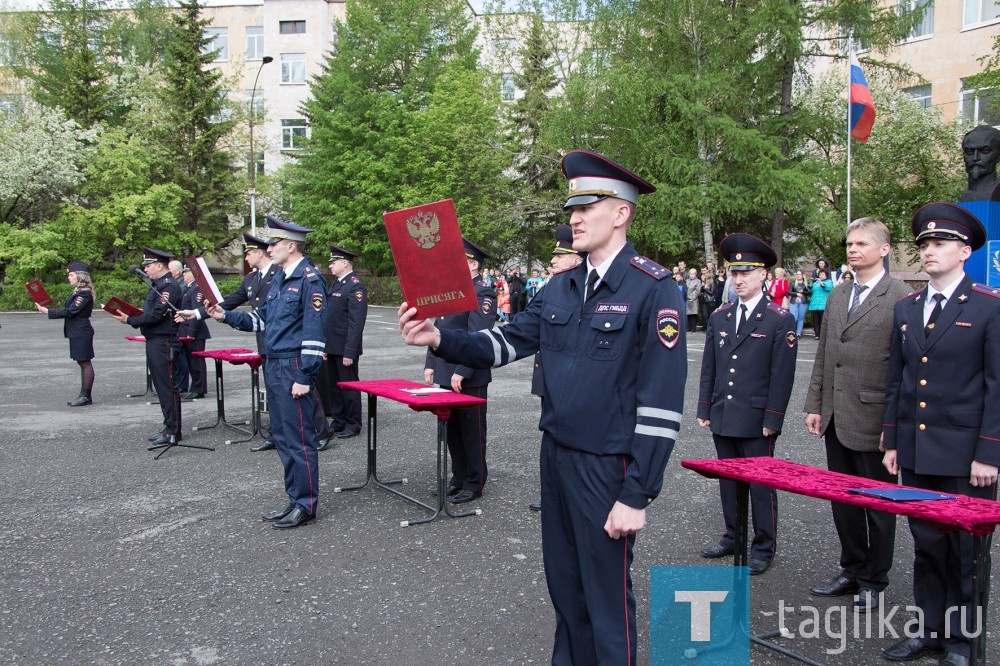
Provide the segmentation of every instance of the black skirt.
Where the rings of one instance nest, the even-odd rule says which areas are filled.
[[[93,336],[79,337],[69,338],[70,354],[71,359],[75,361],[84,361],[93,359],[95,356],[93,344]]]

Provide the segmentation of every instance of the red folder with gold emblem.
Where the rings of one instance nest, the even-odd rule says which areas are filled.
[[[26,283],[25,286],[32,299],[39,305],[43,307],[50,307],[54,302],[50,295],[47,292],[40,280],[36,279]]]
[[[417,318],[429,318],[477,309],[478,304],[453,201],[447,199],[436,202],[383,214],[394,259],[405,300],[412,307],[417,307]]]
[[[105,311],[116,316],[120,313],[130,316],[136,316],[142,313],[142,309],[137,307],[130,303],[116,297],[113,297],[100,306]]]
[[[186,264],[192,271],[193,276],[198,287],[205,300],[205,304],[220,304],[222,301],[222,295],[203,257],[187,257]]]

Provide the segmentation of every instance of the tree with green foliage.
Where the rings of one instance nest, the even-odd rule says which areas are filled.
[[[241,194],[236,155],[227,149],[226,138],[234,130],[235,120],[226,114],[225,92],[221,84],[222,74],[210,66],[215,56],[208,48],[211,42],[204,31],[210,22],[201,18],[201,6],[197,0],[181,2],[179,12],[172,17],[172,24],[164,42],[163,85],[155,90],[162,116],[149,129],[157,148],[156,158],[161,162],[164,183],[172,183],[185,192],[178,230],[197,235],[213,248],[231,241],[227,216],[238,207]]]
[[[128,71],[135,67],[147,67],[158,60],[168,15],[164,5],[158,0],[134,0],[125,8],[111,0],[45,0],[44,7],[38,11],[9,12],[0,19],[0,41],[4,43],[5,57],[15,78],[27,83],[27,94],[42,106],[60,109],[85,128],[96,125],[115,126],[123,122],[131,103]]]
[[[392,262],[381,213],[449,197],[454,198],[463,232],[492,251],[501,251],[512,232],[497,229],[495,207],[509,189],[501,174],[509,164],[499,149],[498,94],[478,65],[478,52],[474,47],[475,34],[461,0],[348,0],[345,24],[338,24],[337,49],[329,54],[321,73],[311,81],[311,98],[302,109],[311,126],[311,138],[287,175],[286,188],[292,195],[295,222],[317,229],[317,240],[349,244],[365,254],[365,265],[377,271],[391,271]]]

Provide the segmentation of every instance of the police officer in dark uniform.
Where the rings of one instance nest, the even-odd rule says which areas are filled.
[[[776,263],[776,254],[765,242],[748,234],[732,234],[721,241],[720,252],[727,263],[739,301],[725,304],[710,316],[706,331],[706,342],[703,355],[697,416],[698,424],[711,430],[719,458],[773,456],[775,441],[781,430],[793,383],[797,348],[794,317],[767,298],[762,284],[767,270]],[[754,534],[748,566],[752,576],[767,571],[775,554],[777,513],[775,490],[752,483],[750,487]],[[714,558],[734,554],[736,501],[736,482],[719,480],[725,531],[719,543],[702,550],[703,557]]]
[[[637,639],[630,569],[635,534],[645,527],[646,508],[660,493],[665,467],[679,431],[687,366],[681,297],[667,270],[638,254],[625,237],[640,194],[655,192],[654,186],[600,154],[575,149],[564,156],[561,167],[569,180],[570,197],[567,201],[575,250],[588,253],[587,260],[575,269],[554,275],[522,313],[506,326],[475,333],[436,328],[430,320],[415,320],[416,309],[400,307],[399,322],[405,343],[433,347],[437,356],[477,368],[497,367],[531,355],[541,348],[544,397],[539,427],[543,432],[541,455],[542,541],[547,583],[557,620],[552,660],[553,664],[635,663]]]
[[[325,343],[324,320],[326,285],[321,275],[304,257],[306,237],[313,230],[268,216],[270,257],[282,270],[272,281],[265,303],[252,313],[228,311],[214,304],[208,312],[211,316],[239,330],[264,332],[265,378],[271,409],[271,430],[283,467],[288,504],[284,508],[263,514],[262,519],[271,522],[276,529],[294,528],[312,521],[316,516],[319,488],[316,422],[317,411],[322,412],[314,382],[321,365]]]
[[[163,418],[163,431],[148,440],[156,446],[175,444],[181,440],[181,400],[174,381],[174,373],[178,356],[181,352],[174,322],[174,314],[181,304],[181,287],[173,278],[168,269],[169,262],[173,259],[173,254],[143,246],[144,257],[142,268],[153,284],[146,295],[141,314],[132,317],[120,312],[115,318],[138,329],[145,338],[147,366],[159,401]]]
[[[238,289],[223,298],[221,305],[222,309],[230,311],[244,304],[249,304],[251,311],[258,309],[265,301],[269,287],[275,275],[280,271],[280,267],[273,263],[268,253],[268,241],[244,231],[243,236],[245,261],[252,270],[246,274]],[[206,319],[208,315],[204,305],[191,310],[184,310],[177,314],[184,319]],[[261,445],[251,448],[251,451],[263,451],[276,449],[273,439],[266,439]],[[263,357],[263,332],[258,331],[255,336],[258,350],[262,355],[262,361],[266,362],[266,357]]]
[[[362,343],[368,308],[367,289],[353,269],[353,261],[359,255],[330,244],[329,268],[334,279],[328,294],[326,316],[326,342],[322,380],[318,382],[324,406],[332,418],[331,428],[338,439],[345,439],[358,435],[361,429],[362,419],[361,393],[357,391],[345,391],[336,386],[339,381],[357,381],[359,377],[359,359],[363,351]]]
[[[95,377],[92,361],[95,355],[93,346],[94,330],[90,321],[94,303],[93,284],[90,275],[90,266],[83,262],[74,261],[67,264],[67,279],[74,289],[67,298],[63,308],[49,308],[36,304],[37,310],[51,319],[64,319],[64,335],[69,341],[71,359],[77,362],[81,370],[81,389],[78,396],[66,404],[72,407],[92,405],[92,389]]]
[[[488,476],[486,457],[487,423],[487,405],[483,404],[472,408],[452,410],[447,423],[447,441],[452,463],[452,474],[447,491],[452,503],[459,504],[471,501],[481,496]],[[496,298],[494,290],[481,278],[480,271],[483,261],[490,256],[470,241],[463,238],[467,260],[478,303],[476,310],[442,316],[435,321],[437,328],[467,331],[477,331],[492,328],[496,320]],[[478,369],[449,362],[428,350],[424,372],[424,381],[429,385],[436,384],[460,393],[486,399],[492,375],[488,368]]]
[[[964,265],[971,252],[985,245],[986,233],[978,218],[964,209],[948,203],[930,203],[917,210],[910,225],[920,252],[923,269],[931,277],[927,287],[896,302],[886,385],[886,404],[883,433],[884,465],[891,474],[901,473],[903,484],[945,493],[995,499],[1000,455],[1000,313],[1000,290],[973,282],[964,272]],[[972,597],[972,536],[961,530],[945,532],[923,521],[911,518],[909,523],[914,542],[913,595],[923,615],[923,636],[904,639],[883,652],[890,661],[912,661],[927,652],[947,651],[938,663],[953,666],[969,663],[971,634],[981,629]]]
[[[180,337],[190,337],[192,340],[181,343],[182,349],[187,358],[187,364],[190,376],[190,391],[181,395],[182,401],[190,401],[195,399],[204,398],[207,392],[207,363],[204,357],[194,356],[194,352],[204,352],[206,345],[206,341],[212,338],[205,319],[192,319],[180,324],[178,332]],[[202,308],[204,301],[203,294],[194,279],[190,268],[185,266],[182,274],[185,281],[183,286],[182,307],[186,310]]]

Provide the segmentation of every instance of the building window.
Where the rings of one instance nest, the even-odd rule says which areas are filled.
[[[339,39],[339,22],[335,22],[331,24],[331,37],[330,41],[331,51],[336,52],[337,47]]]
[[[495,40],[494,44],[496,52],[507,53],[511,53],[516,49],[517,45],[516,39],[505,37]]]
[[[907,95],[922,109],[927,109],[931,107],[931,98],[932,86],[929,84],[904,89],[903,92]]]
[[[923,12],[919,21],[913,28],[907,39],[914,39],[927,36],[932,36],[934,31],[934,6],[932,0],[898,0],[899,13],[902,15],[911,14],[919,11]]]
[[[306,34],[306,22],[303,20],[298,20],[296,21],[279,21],[279,34]]]
[[[298,150],[303,148],[307,129],[306,121],[303,119],[282,119],[281,123],[282,127],[281,133],[282,137],[282,150]]]
[[[501,80],[501,84],[500,93],[502,101],[514,101],[516,97],[516,88],[514,80],[514,74],[510,73],[503,73]]]
[[[244,92],[246,101],[248,105],[253,101],[253,111],[255,115],[255,123],[257,118],[263,114],[264,110],[264,93],[259,87],[256,92],[252,89],[246,89]]]
[[[48,46],[61,51],[62,43],[61,33],[53,31],[44,31],[39,34],[41,40]]]
[[[972,90],[962,90],[961,95],[961,108],[960,115],[969,125],[985,124],[996,126],[1000,125],[1000,113],[992,109],[993,89],[974,89]]]
[[[247,26],[245,36],[245,48],[247,60],[262,60],[264,53],[264,39],[262,26]]]
[[[204,54],[214,54],[214,61],[229,61],[228,44],[228,28],[205,28],[204,35],[208,42],[205,46]]]
[[[280,55],[281,65],[281,84],[303,84],[306,82],[305,71],[305,53],[284,53]]]
[[[1000,2],[997,0],[964,0],[963,24],[963,28],[986,22],[991,21],[1000,17]]]
[[[264,151],[258,151],[254,150],[256,159],[252,161],[255,169],[255,177],[264,175],[264,163],[265,155]],[[247,173],[249,173],[250,165],[250,154],[246,153],[247,161]]]

